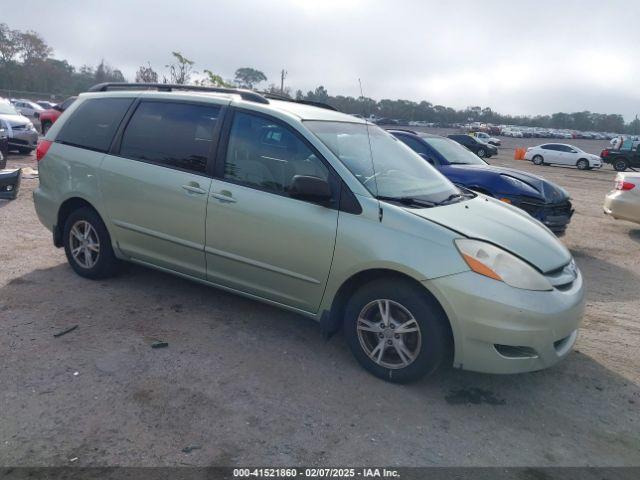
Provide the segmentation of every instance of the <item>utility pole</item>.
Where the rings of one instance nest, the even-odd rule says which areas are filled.
[[[287,71],[283,69],[281,72],[281,80],[280,93],[283,94],[284,94],[284,80],[286,77],[288,72]]]

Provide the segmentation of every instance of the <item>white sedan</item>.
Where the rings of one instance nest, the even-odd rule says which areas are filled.
[[[528,148],[525,154],[525,159],[532,161],[535,165],[554,164],[575,166],[579,169],[584,170],[602,167],[602,159],[597,155],[588,153],[575,146],[567,144],[550,143]]]

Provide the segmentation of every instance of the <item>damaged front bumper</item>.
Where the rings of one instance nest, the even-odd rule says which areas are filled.
[[[10,169],[5,170],[0,170],[0,199],[12,200],[16,198],[19,190],[21,178],[21,169]]]

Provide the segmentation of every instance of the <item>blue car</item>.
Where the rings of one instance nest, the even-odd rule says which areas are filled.
[[[574,212],[568,193],[561,187],[539,176],[514,169],[492,166],[456,142],[441,136],[418,133],[406,130],[387,130],[412,149],[441,172],[453,183],[498,199],[522,209],[541,222],[557,235],[560,236],[564,234]]]

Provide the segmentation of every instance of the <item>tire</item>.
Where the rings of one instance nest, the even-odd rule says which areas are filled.
[[[52,123],[48,121],[44,122],[43,122],[41,126],[42,134],[43,136],[46,135],[46,134],[51,127],[52,125]]]
[[[617,171],[621,172],[625,171],[628,167],[628,164],[626,160],[622,159],[616,159],[613,164],[613,168]]]
[[[20,147],[19,146],[18,151],[19,153],[25,155],[30,155],[33,151],[34,150],[30,148]]]
[[[7,164],[7,159],[5,155],[4,155],[2,151],[0,151],[0,170],[5,169]]]
[[[117,272],[118,262],[113,251],[110,236],[102,220],[96,211],[88,207],[82,207],[71,213],[67,218],[64,225],[63,234],[64,247],[68,262],[77,274],[83,277],[91,279],[101,279],[111,277]],[[87,239],[86,244],[79,239],[78,235]],[[88,235],[86,225],[90,226]],[[74,257],[74,251],[80,250]],[[94,244],[94,248],[89,247]]]
[[[486,152],[484,148],[481,148],[476,152],[478,157],[483,158],[487,157],[486,156]]]
[[[577,161],[576,166],[579,170],[585,170],[589,169],[589,162],[585,159],[581,159]]]
[[[406,280],[381,279],[368,283],[356,291],[347,304],[344,320],[344,328],[346,339],[353,354],[358,361],[367,371],[384,380],[397,383],[407,383],[431,374],[441,366],[448,355],[451,343],[450,331],[447,318],[435,300],[430,297],[422,288]],[[391,312],[390,319],[384,326],[381,308]],[[403,324],[412,331],[401,333],[394,333]]]
[[[533,164],[538,165],[543,165],[544,161],[542,156],[540,155],[535,155],[532,159]]]

